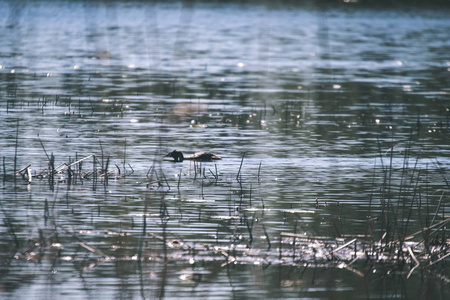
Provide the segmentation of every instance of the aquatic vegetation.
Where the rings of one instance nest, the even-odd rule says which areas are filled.
[[[312,234],[298,233],[300,218],[294,218],[292,232],[267,232],[266,214],[278,210],[267,206],[262,198],[252,200],[252,184],[260,185],[265,171],[260,162],[256,174],[248,174],[244,163],[245,155],[242,155],[236,177],[225,176],[215,163],[215,172],[207,172],[194,161],[194,172],[180,176],[175,180],[168,180],[161,167],[165,162],[161,159],[154,161],[143,182],[153,198],[160,197],[160,208],[158,213],[151,213],[146,199],[144,213],[133,217],[141,220],[142,229],[119,232],[107,228],[102,234],[97,230],[78,230],[59,223],[52,204],[46,199],[42,216],[45,221],[45,227],[39,229],[25,244],[19,240],[11,220],[6,217],[5,222],[14,246],[9,264],[14,260],[39,261],[71,261],[83,264],[83,273],[108,261],[139,261],[182,262],[190,264],[204,264],[219,263],[222,268],[233,265],[289,266],[299,268],[329,268],[346,269],[361,277],[380,269],[387,273],[391,270],[402,271],[407,278],[418,272],[432,274],[438,269],[444,269],[450,249],[447,227],[450,217],[438,212],[443,209],[443,200],[448,191],[435,191],[441,194],[437,207],[430,203],[426,183],[427,171],[417,167],[417,158],[412,169],[408,167],[411,156],[410,147],[403,154],[403,166],[399,171],[393,167],[394,152],[393,148],[387,153],[380,153],[381,165],[374,167],[374,185],[381,173],[382,185],[373,187],[368,211],[361,221],[366,221],[366,231],[355,234],[346,233],[341,209],[337,218],[337,236],[320,236]],[[49,156],[41,141],[42,149],[48,158],[48,168],[32,172],[30,163],[10,176],[3,174],[3,181],[18,177],[28,184],[47,185],[51,191],[57,185],[76,186],[91,182],[93,191],[100,185],[107,188],[109,179],[120,180],[136,176],[133,172],[125,172],[125,160],[121,169],[117,164],[111,170],[110,157],[97,156],[93,154],[68,160],[56,166],[53,154]],[[174,209],[181,203],[198,206],[205,205],[216,205],[221,201],[213,191],[237,185],[239,195],[228,215],[210,215],[210,220],[219,220],[229,233],[219,238],[218,232],[197,242],[191,238],[171,233],[171,223],[183,221],[183,217],[174,215]],[[297,215],[322,215],[331,204],[324,204],[317,198],[310,209],[298,208],[283,209],[279,213]],[[200,198],[166,197],[173,188],[179,193],[188,185],[196,186],[201,184]],[[150,231],[146,225],[149,220],[160,223],[160,232]],[[419,231],[411,232],[412,216],[423,224]],[[80,247],[92,254],[87,257],[78,253]],[[441,273],[438,277],[446,282],[450,281],[446,275]],[[92,243],[100,235],[104,241],[100,243]],[[225,197],[233,198],[232,188]],[[198,221],[203,218],[199,209]],[[205,180],[213,185],[205,186]],[[426,214],[423,210],[436,212]],[[205,190],[211,196],[204,196]],[[243,184],[251,184],[246,189]],[[385,165],[386,157],[390,164]],[[134,169],[128,164],[128,170]]]

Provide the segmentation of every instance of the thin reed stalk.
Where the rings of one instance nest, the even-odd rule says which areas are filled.
[[[255,216],[255,214],[254,214],[250,223],[248,219],[246,219],[246,224],[249,234],[249,238],[248,247],[251,247],[253,240],[253,235],[252,230],[253,232],[253,227]]]
[[[259,165],[257,179],[259,184],[261,182],[260,177],[261,166],[262,162],[260,161]]]
[[[123,176],[127,175],[126,174],[126,167],[125,169],[126,163],[126,151],[127,141],[125,138],[124,147],[124,152],[123,156],[124,154],[123,161]]]
[[[267,250],[269,251],[271,249],[271,245],[270,238],[268,234],[264,224],[262,224],[263,231],[268,244]]]
[[[241,170],[243,163],[246,152],[243,152],[241,161],[240,166],[238,172],[236,176],[236,180],[238,180],[239,181]]]
[[[182,169],[180,169],[179,177],[178,178],[177,188],[179,191],[180,185],[180,184],[182,173]]]
[[[16,177],[17,163],[17,159],[18,143],[19,125],[19,119],[17,119],[16,128],[15,145],[14,163],[14,170],[13,168],[14,174],[14,183],[16,186]]]
[[[96,172],[97,166],[97,160],[95,156],[96,155],[92,155],[93,159],[93,173],[92,188],[94,192],[96,190],[97,176],[97,170]]]
[[[3,177],[3,183],[5,183],[6,179],[6,168],[5,161],[6,157],[4,155],[2,161]]]

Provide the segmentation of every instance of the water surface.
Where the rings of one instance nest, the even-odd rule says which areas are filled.
[[[0,238],[2,298],[44,298],[61,296],[68,299],[105,298],[307,298],[416,297],[444,298],[448,291],[448,269],[417,270],[406,279],[410,266],[393,272],[388,266],[373,270],[361,263],[354,270],[324,267],[309,258],[286,257],[283,264],[276,259],[284,232],[332,239],[368,235],[380,239],[387,230],[383,217],[382,201],[387,201],[398,223],[409,235],[448,216],[449,117],[450,27],[448,9],[372,9],[349,6],[284,5],[183,3],[48,1],[2,2],[0,60],[2,191],[0,195],[2,221]],[[266,253],[270,260],[229,263],[220,251],[205,256],[205,247],[223,247],[232,245]],[[224,158],[216,163],[168,162],[162,157],[176,148],[187,154],[208,150]],[[56,167],[88,158],[72,167],[85,177],[70,178],[64,165],[52,183],[46,171],[53,154]],[[108,164],[108,181],[89,173]],[[13,177],[13,173],[29,165],[32,181],[28,182],[25,170]]]

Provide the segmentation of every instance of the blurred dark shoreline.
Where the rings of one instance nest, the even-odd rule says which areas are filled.
[[[196,4],[204,4],[225,5],[230,4],[253,5],[263,5],[272,8],[283,7],[287,6],[318,7],[326,8],[326,6],[334,8],[338,7],[371,8],[387,9],[390,8],[402,9],[417,8],[450,8],[450,0],[398,0],[394,1],[390,0],[279,0],[275,1],[265,0],[229,0],[225,1],[221,0],[167,0],[163,1],[159,0],[155,1],[141,0],[100,0],[96,1],[76,0],[71,1],[61,0],[47,0],[44,2],[65,2],[69,3],[78,2],[86,2],[86,4],[104,3],[125,2],[162,3],[174,3],[178,2],[190,6]],[[26,5],[30,3],[28,0],[10,0],[5,2],[7,2],[13,5]],[[40,2],[38,1],[31,1],[31,3],[36,2]]]

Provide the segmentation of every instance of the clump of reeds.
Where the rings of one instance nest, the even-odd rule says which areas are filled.
[[[29,185],[34,178],[39,179],[46,179],[48,183],[49,187],[53,192],[56,183],[63,183],[71,185],[83,184],[84,181],[91,180],[94,191],[100,181],[106,187],[111,176],[116,179],[132,174],[134,170],[130,164],[126,162],[126,157],[125,152],[121,167],[115,163],[116,169],[110,169],[111,159],[109,155],[105,157],[102,144],[100,144],[101,155],[91,154],[80,157],[78,153],[75,153],[75,159],[69,156],[66,160],[58,164],[56,162],[56,158],[53,152],[48,153],[43,141],[39,138],[38,139],[47,160],[47,168],[37,171],[32,168],[33,163],[29,163],[25,166],[19,169],[18,152],[19,145],[18,141],[19,121],[17,121],[15,152],[13,160],[13,179],[16,184],[17,175],[20,175]],[[3,179],[3,183],[8,179],[6,157],[3,157],[2,163]],[[88,163],[90,159],[92,163]]]
[[[429,193],[429,177],[428,163],[424,169],[419,167],[420,156],[412,160],[412,148],[410,143],[406,148],[403,154],[403,165],[399,170],[394,167],[394,147],[384,154],[380,151],[380,165],[382,181],[379,189],[373,188],[369,201],[366,230],[362,246],[363,253],[369,254],[377,260],[382,257],[389,260],[393,263],[411,262],[413,266],[408,274],[408,278],[416,268],[428,269],[449,255],[450,246],[446,226],[450,219],[445,213],[445,208],[442,204],[449,187],[445,172],[436,163],[436,168],[441,172],[447,187],[447,191],[443,191],[436,206],[433,205],[430,198],[433,193]],[[412,228],[414,222],[420,224],[421,229],[415,232]],[[387,155],[389,163],[383,163]],[[374,166],[374,177],[377,172]],[[378,201],[380,207],[375,207]]]

